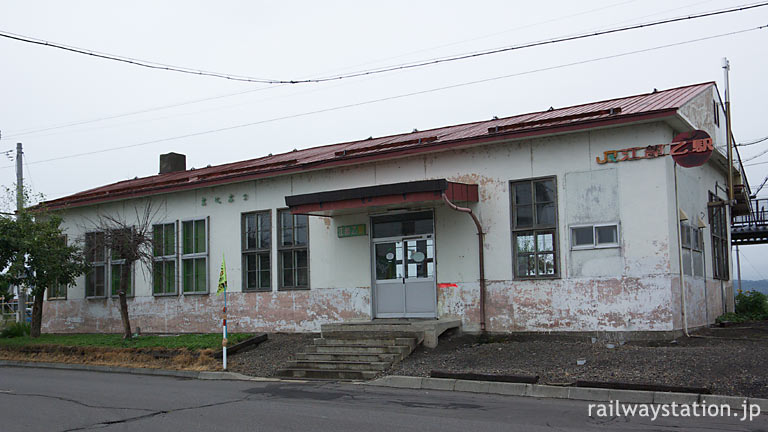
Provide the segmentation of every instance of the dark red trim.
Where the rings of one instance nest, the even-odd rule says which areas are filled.
[[[412,192],[347,199],[327,202],[315,202],[290,206],[291,214],[306,214],[319,213],[334,210],[354,209],[390,205],[431,202],[432,201],[442,201],[443,190],[433,190],[435,191]],[[453,201],[478,202],[478,185],[448,182],[445,191],[446,195]]]
[[[172,186],[166,185],[144,188],[134,191],[102,193],[93,198],[84,197],[64,201],[67,197],[43,203],[49,209],[60,209],[85,206],[100,203],[168,193],[185,190],[190,190],[283,175],[349,165],[354,165],[366,162],[408,156],[415,154],[447,150],[459,147],[480,145],[510,139],[516,139],[549,134],[556,134],[595,128],[670,117],[677,112],[677,107],[636,115],[620,115],[621,117],[607,120],[603,119],[592,120],[569,125],[549,126],[519,131],[502,132],[486,136],[439,142],[434,144],[401,150],[380,151],[373,155],[350,155],[329,160],[285,168],[279,168],[250,174],[241,173],[220,177],[214,180],[201,180]]]

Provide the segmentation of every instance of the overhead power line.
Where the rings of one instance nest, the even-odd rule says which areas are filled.
[[[178,103],[164,105],[102,117],[53,125],[28,128],[12,132],[8,138],[0,137],[0,141],[47,131],[109,120],[194,104],[241,95],[249,93],[278,88],[283,85],[276,85],[214,96],[186,101]],[[528,24],[493,33],[409,52],[356,65],[361,66],[377,63],[418,53],[425,52],[499,35],[510,32],[596,12],[634,2],[635,0],[629,0],[623,2],[568,15]],[[630,21],[634,21],[686,8],[713,1],[707,0],[654,13],[615,23],[613,25],[619,24]],[[612,26],[605,26],[594,30],[609,28]]]
[[[758,144],[767,140],[768,140],[768,136],[755,140],[737,144],[737,146],[742,147],[750,146],[753,145]]]
[[[580,34],[517,45],[427,60],[360,71],[327,77],[310,79],[278,79],[260,78],[194,69],[94,51],[8,32],[0,30],[0,37],[38,45],[46,46],[80,54],[134,65],[147,68],[239,81],[267,84],[293,84],[316,83],[345,79],[363,76],[423,67],[432,65],[469,59],[522,49],[595,37],[610,34],[657,26],[671,23],[708,17],[743,11],[768,6],[768,2],[741,5],[737,7],[666,19],[594,32]]]
[[[268,123],[345,109],[435,92],[514,77],[526,75],[611,59],[673,47],[704,41],[735,35],[768,28],[768,24],[757,27],[745,29],[694,39],[637,50],[547,67],[520,72],[445,86],[366,101],[332,107],[296,114],[278,117],[247,123],[230,126],[148,141],[98,150],[68,155],[29,162],[29,164],[37,164],[79,157],[160,143],[226,131]],[[14,165],[0,167],[0,169],[10,168]]]

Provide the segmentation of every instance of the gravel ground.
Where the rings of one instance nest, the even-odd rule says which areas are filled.
[[[674,342],[632,342],[610,348],[603,342],[596,343],[564,340],[538,339],[517,340],[496,338],[495,342],[481,344],[477,337],[468,335],[441,337],[438,347],[432,350],[420,347],[410,356],[386,372],[393,375],[428,376],[432,370],[520,375],[539,375],[541,383],[571,383],[577,380],[601,381],[709,388],[715,394],[759,397],[768,398],[768,378],[765,360],[768,356],[768,325],[764,323],[751,323],[742,327],[710,329],[700,333],[707,338],[681,338]],[[583,366],[576,365],[579,358],[587,361]]]
[[[603,342],[592,343],[566,339],[536,338],[495,337],[482,341],[476,335],[441,336],[438,347],[432,350],[420,347],[410,356],[385,373],[392,375],[428,376],[432,370],[519,375],[539,375],[540,383],[563,384],[583,380],[709,388],[715,394],[768,398],[768,377],[765,359],[768,359],[768,321],[732,327],[707,329],[696,334],[703,337],[681,338],[675,341],[631,342],[610,348]],[[228,358],[228,368],[232,371],[254,376],[269,377],[276,375],[296,353],[312,343],[317,334],[278,334],[269,334],[269,339],[257,347]],[[586,359],[586,364],[577,366],[578,359]]]
[[[293,359],[294,354],[300,351],[305,347],[313,344],[313,339],[321,336],[319,334],[295,333],[275,333],[268,335],[268,340],[249,350],[228,357],[228,370],[234,372],[252,376],[267,377],[275,376],[279,370],[283,369],[289,360]]]

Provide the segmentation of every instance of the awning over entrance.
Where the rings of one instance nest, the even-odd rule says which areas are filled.
[[[374,207],[389,207],[396,205],[422,203],[441,201],[443,191],[452,202],[478,202],[478,186],[474,184],[467,184],[447,181],[446,179],[436,179],[379,185],[288,196],[284,199],[293,214],[320,214],[329,215],[340,211]]]

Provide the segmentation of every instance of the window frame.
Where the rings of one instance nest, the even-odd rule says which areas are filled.
[[[179,220],[179,262],[179,268],[177,271],[180,275],[179,288],[180,295],[206,295],[210,294],[210,261],[209,257],[210,249],[210,216],[203,216],[205,217],[189,218]],[[205,288],[201,291],[185,291],[184,286],[184,261],[193,261],[205,258]],[[194,221],[204,221],[205,225],[204,230],[205,236],[204,244],[206,249],[204,253],[198,252],[194,252],[187,254],[184,253],[184,223],[189,222],[193,222],[193,244],[194,242]],[[197,270],[193,263],[193,280],[196,279],[194,273]]]
[[[114,288],[112,283],[113,281],[113,266],[118,265],[125,265],[125,258],[115,259],[113,257],[113,250],[107,247],[108,256],[107,267],[107,277],[108,285],[105,281],[105,292],[108,286],[108,294],[105,296],[112,298],[119,298],[119,294],[115,293],[113,295]],[[135,297],[135,262],[131,264],[130,272],[129,270],[131,280],[129,290],[129,292],[125,294],[127,298]],[[125,229],[134,229],[133,227]]]
[[[568,227],[571,250],[583,250],[600,249],[621,248],[621,235],[620,222],[609,222],[607,223],[585,224],[579,224],[571,225]],[[588,228],[592,228],[592,236],[593,241],[592,244],[576,245],[574,243],[573,229],[580,228]],[[600,244],[598,241],[597,228],[601,228],[604,227],[616,227],[617,239],[616,243],[606,243]]]
[[[180,231],[180,224],[178,220],[168,222],[156,223],[152,225],[152,234],[154,243],[155,227],[159,226],[163,228],[163,238],[162,242],[164,248],[165,242],[165,226],[169,225],[173,226],[174,237],[173,254],[169,255],[154,255],[155,251],[155,246],[153,242],[153,260],[151,291],[153,296],[157,297],[178,296],[180,292],[179,263],[180,259],[179,255],[180,239],[179,241]],[[166,262],[174,262],[173,283],[174,292],[170,293],[163,292],[159,294],[155,292],[155,267],[159,262],[163,267],[163,277],[166,278],[165,265]]]
[[[107,293],[108,281],[108,271],[109,259],[108,261],[109,254],[103,239],[101,240],[102,246],[103,260],[99,261],[88,261],[91,267],[91,268],[85,275],[85,299],[104,299],[108,297]],[[89,295],[89,279],[97,267],[100,267],[104,277],[103,284],[103,293],[100,295],[96,295],[94,286],[94,295]],[[86,257],[88,260],[88,256],[91,252],[91,247],[89,247],[88,237],[91,235],[96,236],[100,234],[104,235],[103,231],[89,231],[85,233],[85,239]],[[94,256],[95,254],[95,246],[94,249]]]
[[[54,288],[53,286],[54,291],[49,287],[46,291],[46,300],[50,301],[63,300],[67,300],[68,289],[68,285],[62,284],[56,280]],[[65,247],[67,243],[67,238],[66,233],[60,237]],[[54,292],[59,295],[52,295]]]
[[[510,215],[510,227],[511,231],[513,280],[559,279],[561,276],[560,270],[559,222],[558,187],[557,176],[541,176],[532,178],[509,181]],[[538,274],[531,276],[518,274],[518,253],[517,240],[518,234],[529,233],[533,235],[534,249],[533,255],[538,262],[538,255],[549,254],[549,251],[539,253],[537,238],[539,234],[551,233],[553,237],[552,246],[554,273],[550,275],[544,274]],[[536,199],[535,183],[549,180],[553,182],[554,200],[545,202],[554,204],[554,221],[550,224],[538,224],[536,207],[539,203]],[[515,185],[529,182],[531,189],[531,226],[517,227],[517,216],[515,200]],[[532,255],[528,253],[524,255]]]
[[[241,257],[242,255],[241,276],[242,281],[241,286],[242,292],[273,292],[273,263],[272,252],[275,241],[273,226],[273,220],[272,209],[266,209],[264,210],[257,210],[241,213]],[[256,248],[247,248],[246,218],[251,215],[258,216],[266,213],[269,217],[269,235],[270,243],[268,247]],[[247,257],[254,254],[257,258],[257,263],[260,263],[259,257],[266,254],[269,259],[269,287],[247,288]],[[260,277],[256,279],[260,283]],[[260,232],[257,228],[256,233]],[[262,271],[260,268],[257,273]]]
[[[728,281],[730,278],[729,258],[730,250],[728,231],[730,228],[730,223],[725,203],[715,194],[710,191],[708,205],[708,217],[709,221],[712,253],[712,267],[713,279]],[[716,220],[718,218],[723,218],[718,224]],[[716,228],[721,228],[719,233]]]
[[[282,215],[286,212],[291,213],[289,208],[277,209],[276,216],[276,229],[277,266],[277,278],[278,282],[277,287],[278,291],[303,290],[311,290],[310,247],[310,222],[309,215],[292,215],[292,221],[293,239],[295,244],[295,216],[307,216],[307,227],[306,244],[299,246],[294,245],[288,246],[282,245]],[[292,259],[295,263],[295,252],[303,250],[306,250],[307,274],[307,282],[306,286],[300,285],[285,286],[283,278],[284,274],[283,259],[283,253],[291,251]]]

